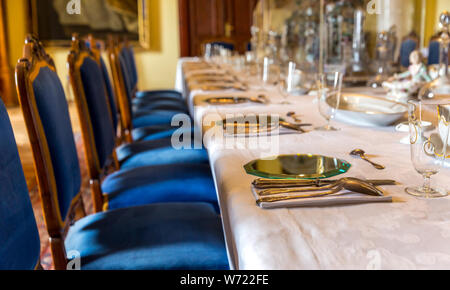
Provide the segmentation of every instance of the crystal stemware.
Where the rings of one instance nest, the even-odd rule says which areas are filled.
[[[409,110],[410,140],[411,146],[411,159],[416,171],[423,176],[424,182],[422,186],[414,187],[407,187],[406,192],[411,195],[424,198],[433,198],[444,197],[448,195],[447,190],[432,186],[431,177],[439,173],[448,154],[449,134],[450,105],[439,105],[428,102],[420,101],[409,101]],[[422,126],[428,122],[434,124],[433,129]]]
[[[331,122],[335,117],[340,104],[341,95],[343,79],[343,73],[339,72],[331,72],[317,75],[317,87],[318,101],[319,111],[322,116],[327,120],[327,125],[320,127],[316,128],[316,130],[321,131],[336,131],[340,130],[331,126]]]

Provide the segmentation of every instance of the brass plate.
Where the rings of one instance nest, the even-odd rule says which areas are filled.
[[[317,155],[301,154],[295,155],[282,155],[269,160],[255,160],[244,166],[245,169],[248,174],[264,178],[273,179],[323,179],[328,178],[346,173],[351,168],[351,164],[346,161],[331,157]]]

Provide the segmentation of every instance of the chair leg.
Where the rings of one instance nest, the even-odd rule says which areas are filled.
[[[113,163],[114,171],[116,171],[120,170],[120,166],[117,155],[116,151],[114,151],[113,154]]]
[[[67,270],[67,260],[65,248],[63,239],[60,237],[56,238],[49,238],[52,256],[55,268],[55,270]]]
[[[102,193],[100,185],[100,182],[97,180],[91,180],[90,183],[91,192],[93,201],[94,211],[96,213],[102,212],[103,210],[103,200]]]
[[[84,201],[82,196],[80,196],[79,205],[77,209],[77,220],[81,219],[87,216],[85,205]]]
[[[44,269],[42,266],[40,259],[35,269],[35,271],[43,271]]]

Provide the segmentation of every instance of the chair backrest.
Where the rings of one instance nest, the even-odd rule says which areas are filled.
[[[81,126],[88,169],[91,181],[100,181],[104,174],[104,170],[112,163],[116,142],[116,138],[112,120],[112,115],[107,94],[100,63],[86,46],[84,41],[80,41],[77,35],[73,35],[72,46],[68,59],[70,78],[77,105],[78,113]],[[93,192],[94,195],[102,194],[98,192]],[[94,196],[94,202],[99,197]]]
[[[411,35],[406,36],[403,40],[401,44],[400,51],[399,62],[402,67],[409,67],[410,65],[410,61],[409,59],[412,52],[417,49],[419,41],[417,37],[414,33],[409,34]]]
[[[117,133],[119,122],[119,113],[117,105],[117,100],[115,94],[106,64],[101,54],[101,47],[98,43],[93,37],[92,35],[89,35],[86,44],[88,48],[98,63],[99,61],[100,63],[103,77],[107,92],[108,99],[114,127]]]
[[[40,244],[39,234],[29,196],[28,190],[10,121],[5,106],[0,99],[0,131],[2,136],[0,139],[0,153],[2,157],[0,159],[0,260],[0,270],[33,270],[39,268]]]
[[[207,43],[210,44],[213,46],[219,46],[223,48],[228,50],[233,51],[235,50],[235,45],[233,43],[222,41],[215,41]]]
[[[431,41],[429,45],[428,64],[428,65],[432,65],[439,64],[440,62],[440,45],[439,41]]]
[[[119,54],[119,64],[122,71],[122,75],[124,79],[124,82],[126,90],[126,94],[129,100],[129,101],[131,105],[131,101],[134,96],[135,88],[135,84],[133,79],[132,72],[128,50],[123,44],[120,45]]]
[[[77,208],[83,206],[80,193],[81,185],[81,176],[79,162],[66,99],[62,85],[50,58],[46,53],[42,45],[36,38],[28,37],[24,49],[23,57],[19,62],[16,68],[16,76],[19,98],[32,148],[40,195],[43,206],[46,225],[51,240],[53,259],[57,269],[63,268],[67,261],[63,241],[68,229],[75,218]]]
[[[137,90],[138,77],[137,68],[134,51],[133,47],[129,43],[126,39],[122,44],[121,54],[123,57],[124,66],[125,66],[128,72],[128,76],[130,83],[131,95],[134,95]]]
[[[116,40],[110,37],[108,43],[108,54],[110,61],[111,70],[113,78],[115,92],[118,102],[120,110],[121,119],[122,134],[124,135],[128,142],[132,142],[131,132],[133,128],[132,123],[132,107],[130,91],[131,83],[129,80],[128,68],[127,70],[124,59],[124,55],[121,56],[120,52],[122,49],[122,45],[119,45]]]

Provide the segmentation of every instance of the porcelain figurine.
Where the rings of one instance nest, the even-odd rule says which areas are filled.
[[[423,85],[423,84],[431,81],[431,79],[427,72],[427,68],[422,62],[422,58],[420,52],[416,50],[411,53],[410,58],[410,62],[411,64],[406,72],[400,74],[396,74],[387,81],[383,83],[383,87],[389,91],[388,97],[397,101],[406,102],[412,95],[416,94]]]

